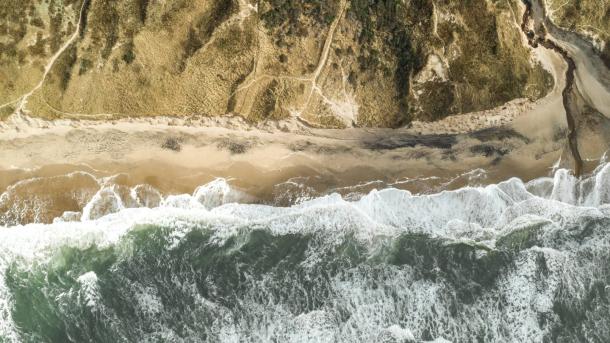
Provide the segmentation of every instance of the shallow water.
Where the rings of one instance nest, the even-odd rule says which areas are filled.
[[[192,195],[164,196],[152,188],[109,185],[93,191],[82,211],[65,213],[51,224],[31,224],[0,229],[0,341],[13,342],[400,342],[446,340],[453,342],[606,342],[610,334],[610,164],[602,164],[591,177],[578,181],[565,170],[558,170],[552,178],[540,178],[527,183],[514,179],[484,187],[468,187],[428,195],[390,188],[363,193],[361,187],[340,194],[293,196],[290,207],[263,205],[222,179],[199,187]],[[91,181],[79,174],[75,176],[87,186]],[[280,188],[289,193],[303,188]]]

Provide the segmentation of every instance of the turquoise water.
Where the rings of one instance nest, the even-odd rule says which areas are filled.
[[[122,209],[101,219],[6,228],[1,231],[0,341],[13,342],[409,342],[413,341],[490,342],[607,342],[610,335],[610,166],[605,166],[589,179],[579,182],[561,170],[554,176],[524,184],[516,178],[497,185],[419,196],[397,190],[374,191],[357,201],[347,201],[335,194],[286,208],[216,202],[214,206],[196,206],[192,200],[164,202],[160,207]]]

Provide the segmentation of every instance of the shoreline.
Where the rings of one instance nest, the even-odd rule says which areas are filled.
[[[429,177],[450,178],[480,168],[487,170],[490,184],[515,176],[525,180],[545,175],[562,154],[562,142],[555,142],[549,152],[546,140],[538,143],[508,127],[497,127],[465,134],[415,134],[409,129],[362,129],[328,130],[309,129],[296,123],[287,131],[270,124],[263,128],[244,127],[245,123],[240,119],[218,118],[221,124],[206,126],[190,125],[174,118],[152,118],[141,121],[117,121],[91,125],[82,122],[69,125],[59,123],[49,128],[31,127],[27,130],[0,133],[0,144],[4,156],[0,162],[0,171],[24,171],[59,165],[86,166],[119,174],[148,164],[151,174],[159,174],[155,170],[178,169],[220,177],[247,179],[249,171],[256,171],[255,181],[264,179],[266,174],[276,174],[271,179],[278,181],[305,176],[334,179],[326,182],[342,188],[360,182],[379,180],[390,183],[403,179]],[[0,181],[0,192],[16,179]],[[177,144],[174,151],[165,144],[171,140]],[[268,187],[273,186],[273,181],[269,180]]]
[[[297,118],[253,124],[238,116],[206,117],[202,116],[182,117],[165,116],[113,119],[61,119],[50,121],[31,117],[19,110],[0,124],[0,192],[22,180],[54,177],[77,171],[91,172],[100,178],[123,174],[121,182],[129,184],[150,184],[167,194],[190,193],[197,187],[219,177],[229,179],[237,186],[259,199],[271,199],[278,186],[298,179],[299,185],[317,194],[339,189],[344,190],[355,188],[365,191],[377,187],[396,187],[416,192],[427,192],[459,188],[470,184],[485,185],[517,177],[525,181],[549,175],[554,168],[561,167],[571,169],[575,166],[570,150],[576,143],[584,161],[582,173],[587,174],[595,168],[599,159],[610,147],[610,120],[604,117],[608,108],[597,108],[598,114],[585,113],[587,93],[596,95],[603,90],[594,87],[582,88],[578,85],[589,78],[595,78],[590,69],[577,67],[588,59],[584,51],[576,60],[575,80],[567,80],[570,69],[559,53],[541,46],[532,46],[533,58],[552,74],[555,82],[553,89],[544,97],[535,101],[516,99],[490,110],[451,116],[435,122],[412,122],[410,126],[396,129],[370,128],[326,129],[313,128]],[[579,121],[568,126],[563,90],[570,85],[568,81],[577,82]],[[576,142],[566,138],[576,128],[588,133]],[[527,32],[520,32],[524,44],[528,44]],[[540,20],[541,14],[537,13],[534,20]]]

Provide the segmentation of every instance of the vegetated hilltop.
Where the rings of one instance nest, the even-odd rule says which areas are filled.
[[[51,1],[7,0],[0,3],[0,105],[7,105],[0,109],[0,118],[11,113],[15,108],[12,104],[37,84],[42,77],[45,63],[60,47],[76,29],[75,24],[78,20],[79,0]]]
[[[605,64],[610,68],[610,0],[547,0],[548,11],[551,18],[556,24],[564,28],[578,33],[589,39],[594,45],[600,54]]]
[[[11,102],[30,90],[41,79],[46,63],[75,30],[79,29],[79,37],[56,61],[42,88],[28,99],[26,110],[33,115],[47,118],[68,117],[112,117],[166,115],[209,115],[238,114],[254,122],[269,118],[278,119],[296,116],[312,124],[325,127],[366,126],[397,127],[415,120],[435,120],[454,114],[492,108],[515,98],[538,99],[552,87],[552,78],[534,59],[519,30],[521,12],[518,0],[306,0],[300,1],[278,0],[119,0],[113,1],[89,0],[83,5],[82,0],[7,0],[0,8],[0,104]],[[84,12],[80,27],[76,28],[81,8]]]

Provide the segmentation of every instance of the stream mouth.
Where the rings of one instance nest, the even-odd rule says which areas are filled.
[[[547,38],[546,39],[547,31],[544,25],[540,28],[528,29],[533,15],[532,3],[529,1],[523,1],[526,6],[521,27],[522,32],[526,35],[529,45],[533,48],[537,48],[539,45],[547,49],[552,50],[559,54],[568,66],[565,74],[566,84],[562,92],[563,106],[566,113],[566,119],[568,127],[567,139],[571,154],[574,161],[574,171],[577,176],[582,175],[584,163],[578,148],[577,118],[578,114],[575,112],[576,106],[574,103],[573,97],[578,91],[575,85],[575,78],[576,64],[573,59],[566,50],[562,48],[553,41]],[[537,32],[541,29],[542,33]]]

